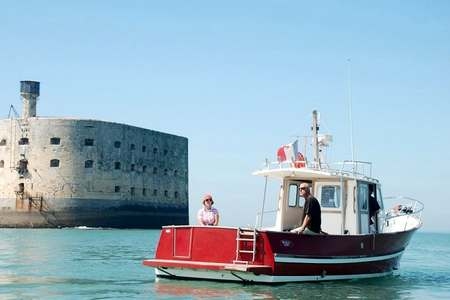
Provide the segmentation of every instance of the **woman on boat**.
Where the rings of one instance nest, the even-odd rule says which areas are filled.
[[[203,207],[198,211],[197,215],[197,219],[199,224],[205,226],[217,226],[219,222],[219,213],[217,209],[212,207],[214,203],[213,199],[211,194],[205,194],[202,200]]]

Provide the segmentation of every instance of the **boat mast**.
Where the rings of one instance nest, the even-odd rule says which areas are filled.
[[[348,59],[348,95],[349,113],[350,133],[350,137],[352,165],[352,172],[355,173],[355,158],[353,136],[353,130],[352,109],[352,100],[351,79],[351,61],[352,60]]]
[[[313,110],[313,117],[311,131],[312,129],[313,143],[313,154],[314,164],[316,168],[321,169],[319,152],[318,133],[319,129],[318,120],[318,114],[316,110]]]

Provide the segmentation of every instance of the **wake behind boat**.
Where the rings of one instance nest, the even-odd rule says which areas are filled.
[[[145,260],[143,264],[154,268],[157,277],[181,278],[270,283],[368,278],[389,275],[398,270],[400,259],[415,231],[422,226],[421,215],[423,203],[410,198],[397,198],[398,204],[392,209],[384,209],[383,199],[380,182],[371,176],[371,164],[367,162],[353,161],[343,161],[338,168],[333,168],[325,162],[323,154],[332,139],[330,135],[318,135],[319,127],[316,110],[313,113],[311,162],[297,148],[297,142],[281,147],[278,151],[278,162],[268,164],[253,174],[265,177],[267,188],[267,178],[274,178],[281,181],[280,192],[276,198],[278,204],[274,225],[269,228],[262,227],[262,218],[268,213],[264,211],[265,203],[255,228],[195,226],[163,226],[154,259]],[[299,196],[299,188],[302,183],[307,183],[320,204],[323,234],[309,235],[290,232],[293,228],[297,228],[303,219],[304,199]]]

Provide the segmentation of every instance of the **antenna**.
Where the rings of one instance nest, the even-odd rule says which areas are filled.
[[[350,140],[352,164],[352,169],[354,173],[354,167],[355,155],[354,150],[353,133],[353,129],[352,110],[352,99],[351,80],[351,59],[349,58],[347,59],[348,67],[348,96],[349,112],[350,132]]]
[[[318,114],[316,110],[313,110],[313,121],[311,129],[312,130],[313,142],[313,155],[315,166],[315,168],[321,169],[321,166],[319,154],[320,148],[319,150],[318,135],[319,128],[318,121]]]

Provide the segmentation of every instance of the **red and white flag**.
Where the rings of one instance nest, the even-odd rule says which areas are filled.
[[[297,140],[292,143],[285,145],[281,146],[277,151],[277,156],[278,162],[289,161],[294,162],[296,158],[298,150],[298,140]]]
[[[281,162],[286,161],[286,157],[285,148],[287,146],[281,146],[277,151],[277,156],[278,162]]]

